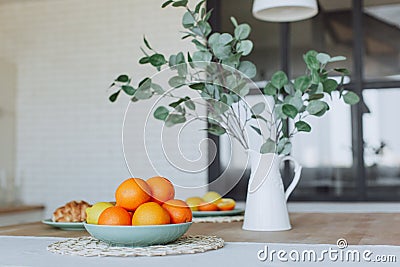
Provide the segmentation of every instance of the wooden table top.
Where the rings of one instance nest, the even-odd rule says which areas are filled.
[[[42,205],[16,205],[12,206],[8,206],[0,207],[0,215],[6,215],[12,213],[26,212],[35,211],[39,211],[44,210],[44,206]]]
[[[336,244],[337,239],[341,238],[345,238],[350,245],[400,245],[400,213],[292,213],[290,216],[293,229],[289,231],[271,232],[261,232],[245,231],[241,229],[243,222],[225,223],[194,223],[189,230],[187,234],[194,235],[198,234],[209,235],[215,235],[222,238],[226,241],[237,242],[286,243],[329,244]],[[63,231],[38,222],[34,223],[0,227],[0,235],[23,236],[75,237],[89,235],[84,231],[64,231]]]

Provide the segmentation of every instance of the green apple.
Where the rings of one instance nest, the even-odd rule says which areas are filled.
[[[89,224],[98,224],[98,220],[101,213],[106,209],[110,207],[111,207],[115,206],[109,202],[98,202],[93,205],[93,206],[86,209],[86,216],[87,214],[86,222]]]

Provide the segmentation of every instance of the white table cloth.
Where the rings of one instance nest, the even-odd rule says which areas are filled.
[[[38,266],[43,267],[83,266],[85,267],[94,266],[98,267],[107,266],[131,266],[135,267],[140,266],[152,267],[167,266],[201,267],[250,266],[357,266],[399,266],[400,258],[400,246],[350,246],[345,249],[357,250],[361,251],[368,250],[372,251],[371,259],[378,255],[395,255],[397,263],[377,263],[371,262],[367,263],[364,261],[356,262],[330,261],[328,257],[322,262],[294,262],[289,259],[287,262],[281,262],[275,257],[272,262],[270,258],[263,261],[259,260],[257,254],[261,257],[265,254],[258,252],[265,250],[266,245],[269,252],[283,250],[288,253],[295,249],[301,253],[303,250],[313,250],[319,255],[323,250],[334,249],[338,249],[337,245],[325,245],[293,244],[226,242],[224,248],[199,254],[186,255],[151,257],[87,257],[55,254],[51,252],[47,251],[47,246],[52,243],[66,238],[32,237],[22,237],[0,236],[0,267],[7,267]]]

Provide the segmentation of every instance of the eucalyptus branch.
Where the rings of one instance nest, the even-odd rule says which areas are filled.
[[[208,21],[211,13],[204,8],[205,0],[200,1],[193,9],[189,8],[188,0],[167,0],[161,7],[171,6],[178,8],[184,8],[185,12],[182,18],[182,24],[185,34],[182,39],[190,37],[196,49],[192,54],[180,51],[176,54],[170,55],[167,60],[165,56],[152,47],[144,36],[143,41],[145,46],[141,49],[144,55],[138,62],[143,65],[148,64],[154,67],[159,71],[168,67],[177,73],[168,80],[169,86],[178,88],[184,86],[196,91],[205,102],[200,101],[188,96],[180,97],[167,91],[147,77],[141,80],[136,87],[131,84],[132,80],[128,75],[123,74],[118,76],[109,87],[115,90],[108,99],[114,103],[122,92],[131,97],[134,102],[149,99],[156,95],[165,95],[174,99],[168,106],[158,106],[154,112],[153,116],[170,126],[186,122],[189,116],[208,123],[208,132],[217,135],[228,134],[238,141],[245,149],[250,148],[245,133],[250,122],[264,120],[269,131],[269,138],[262,138],[266,141],[260,148],[260,153],[269,153],[288,154],[291,150],[290,138],[296,134],[302,132],[306,133],[311,131],[311,125],[304,120],[309,116],[322,117],[329,109],[328,103],[323,100],[325,95],[332,97],[332,93],[336,91],[346,104],[354,105],[360,101],[358,95],[351,91],[346,90],[343,86],[343,77],[350,74],[348,70],[344,68],[327,69],[330,63],[345,60],[343,56],[332,57],[325,53],[318,53],[312,49],[302,56],[306,66],[305,74],[290,81],[285,73],[281,71],[275,72],[263,90],[264,94],[270,96],[275,100],[271,112],[265,109],[265,103],[261,102],[250,108],[245,106],[244,115],[241,109],[242,100],[250,92],[245,80],[255,76],[257,71],[254,63],[241,59],[250,54],[253,48],[253,43],[248,38],[251,32],[251,27],[245,23],[239,24],[234,17],[230,19],[234,27],[233,33],[223,33],[213,32]],[[210,117],[201,118],[196,110],[196,104],[206,108]],[[333,72],[341,74],[342,78],[339,84],[327,75]],[[288,129],[292,123],[294,127],[287,136],[282,132],[286,129],[283,120],[289,120]],[[253,129],[262,135],[262,130],[251,125]],[[265,111],[269,116],[268,120],[263,117]],[[207,62],[208,66],[200,65],[199,62]],[[232,69],[227,72],[224,66],[228,66]],[[206,77],[204,81],[200,78],[204,73]],[[233,107],[238,106],[237,113]]]

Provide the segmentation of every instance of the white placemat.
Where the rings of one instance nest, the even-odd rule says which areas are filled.
[[[400,246],[350,246],[341,250],[335,245],[285,244],[257,243],[226,242],[223,248],[202,253],[189,255],[179,255],[160,257],[86,257],[57,254],[47,251],[47,246],[57,241],[66,240],[61,238],[17,237],[0,236],[0,266],[4,267],[39,266],[37,267],[92,266],[100,267],[107,266],[145,266],[147,267],[170,266],[198,267],[211,266],[299,266],[303,267],[310,266],[398,266],[400,261]],[[301,253],[305,251],[315,251],[319,256],[324,250],[335,249],[339,251],[343,251],[358,250],[362,253],[367,250],[371,251],[370,258],[385,255],[393,255],[398,258],[396,263],[377,263],[361,261],[359,262],[346,262],[339,260],[335,262],[331,261],[327,258],[321,262],[311,262],[307,261],[295,262],[290,260],[283,262],[277,259],[277,254],[284,250],[288,255],[292,251],[297,251]],[[260,260],[265,256],[265,250],[269,255],[273,250],[274,259],[269,258],[264,261]]]

